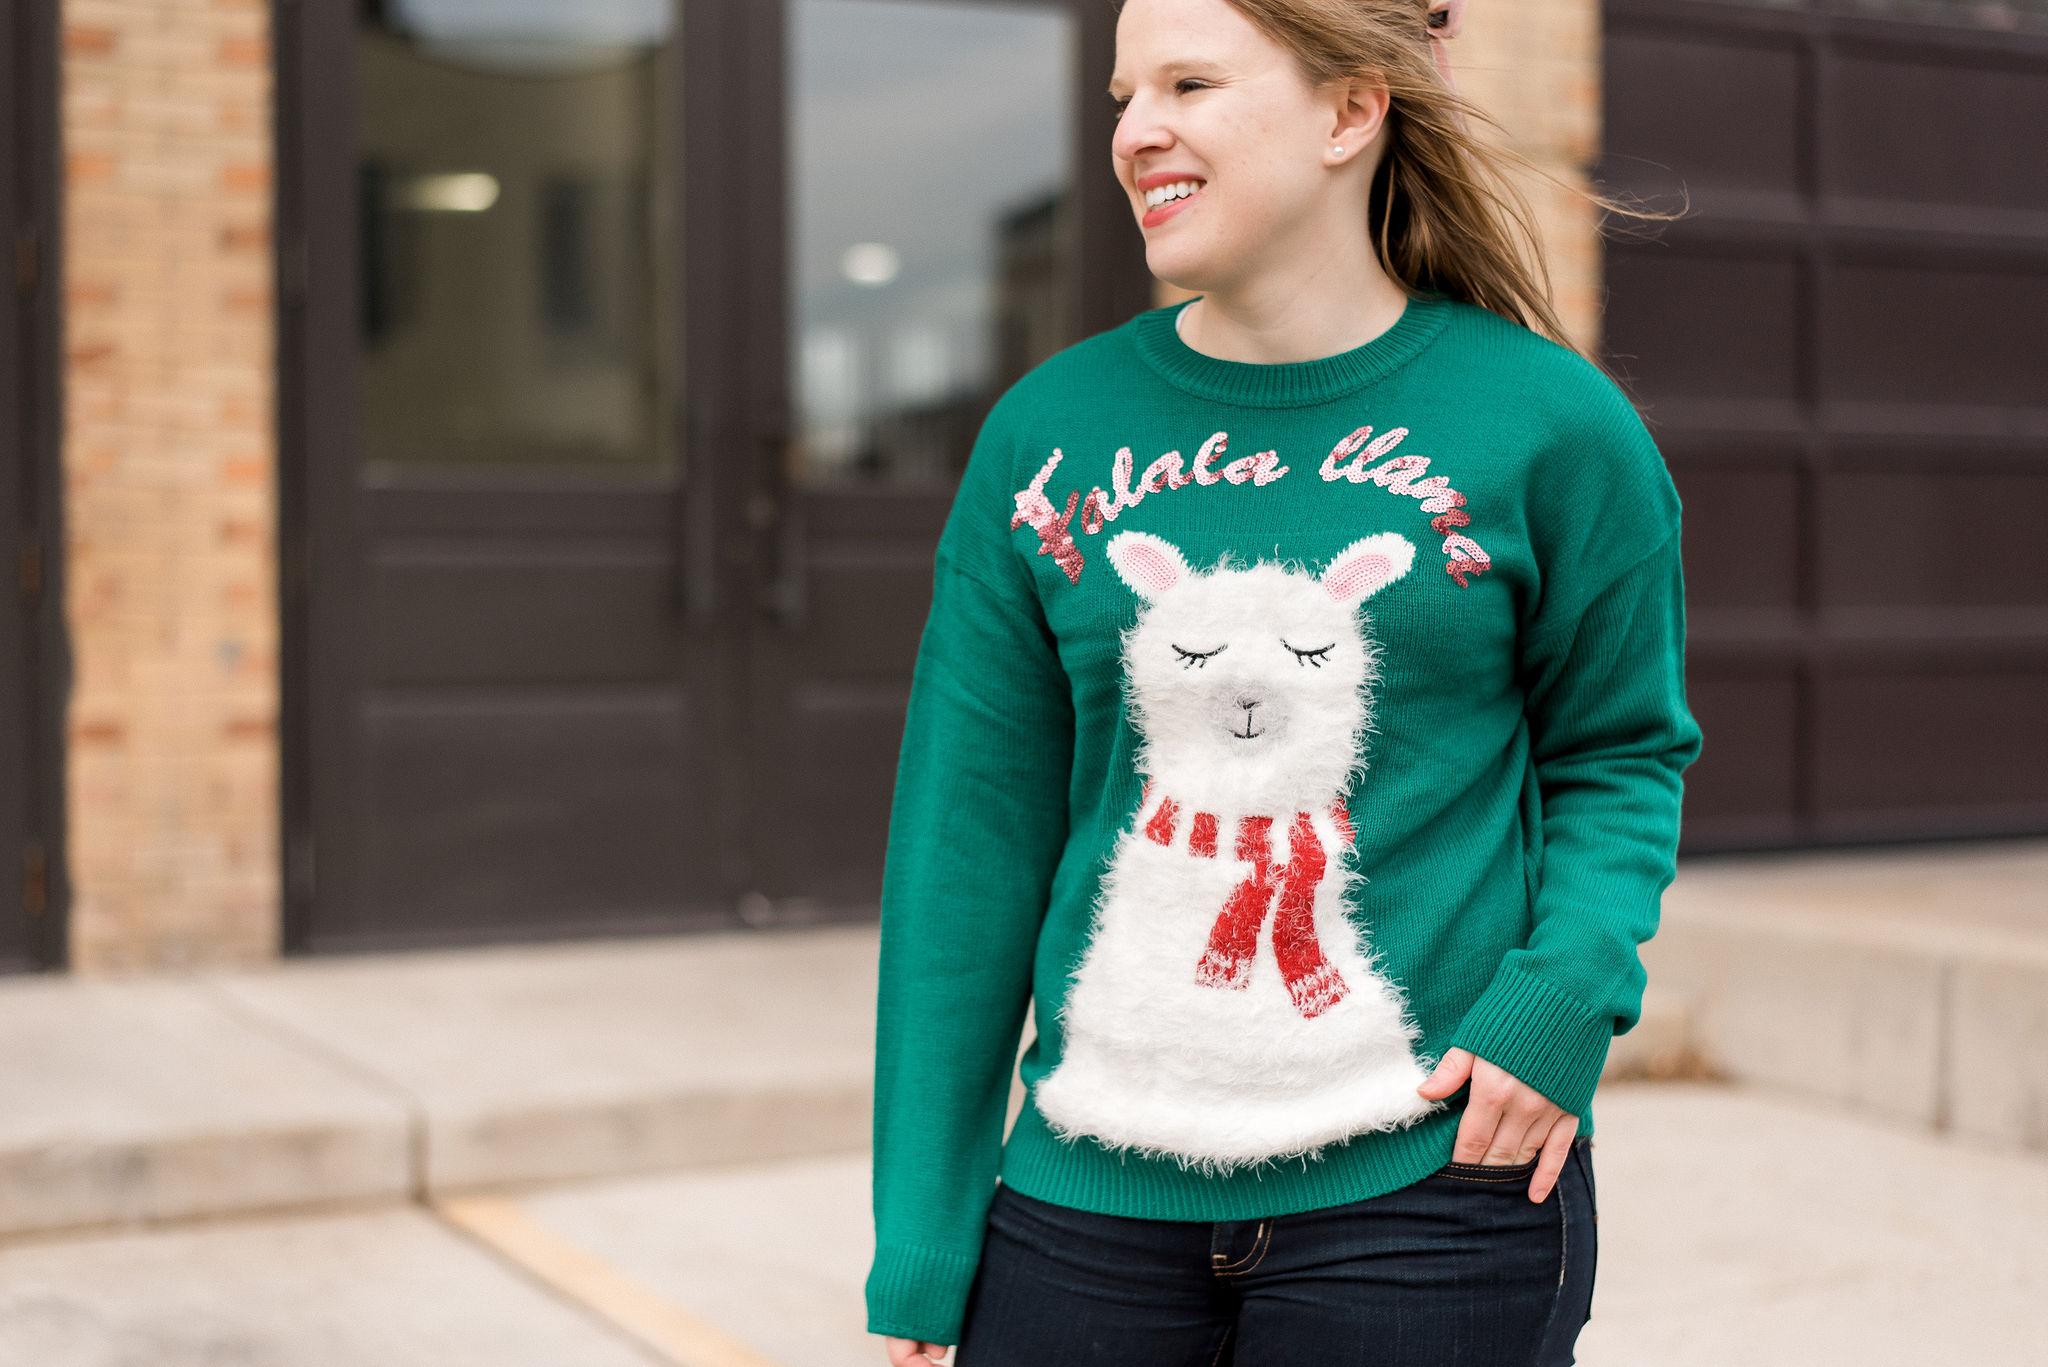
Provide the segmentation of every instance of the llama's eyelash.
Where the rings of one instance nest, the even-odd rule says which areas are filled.
[[[1303,649],[1292,647],[1283,640],[1283,645],[1295,655],[1299,663],[1305,666],[1309,664],[1321,669],[1325,659],[1334,648],[1334,643],[1319,648]]]
[[[1228,646],[1221,646],[1206,652],[1190,651],[1173,644],[1172,648],[1180,658],[1184,668],[1193,667],[1205,667],[1208,660],[1223,652]]]

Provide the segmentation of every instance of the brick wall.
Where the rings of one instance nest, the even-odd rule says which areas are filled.
[[[276,870],[276,609],[274,600],[268,9],[260,0],[65,0],[62,13],[66,184],[66,481],[69,626],[76,673],[68,728],[72,962],[83,972],[252,960],[274,954],[278,929]]]
[[[1599,154],[1601,85],[1599,0],[1471,0],[1463,34],[1448,45],[1460,91],[1503,126],[1515,150],[1569,186],[1585,189],[1589,170]],[[1549,262],[1554,297],[1567,330],[1582,348],[1598,344],[1602,306],[1598,213],[1580,197],[1536,178],[1523,183],[1537,216]]]

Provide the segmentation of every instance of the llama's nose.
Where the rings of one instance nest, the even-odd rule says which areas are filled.
[[[1262,700],[1255,697],[1241,696],[1236,699],[1237,706],[1249,713],[1262,704]]]

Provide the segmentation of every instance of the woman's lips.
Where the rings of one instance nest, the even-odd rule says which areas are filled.
[[[1155,227],[1165,222],[1202,195],[1204,188],[1197,188],[1193,194],[1187,195],[1146,211],[1141,218],[1141,225],[1145,228]]]

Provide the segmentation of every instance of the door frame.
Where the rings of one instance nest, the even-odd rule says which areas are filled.
[[[8,93],[0,99],[0,163],[9,178],[0,191],[10,269],[0,316],[13,331],[15,362],[0,378],[0,413],[12,414],[13,428],[4,439],[19,449],[18,483],[8,492],[16,505],[19,563],[13,573],[23,631],[22,679],[26,716],[4,720],[25,728],[26,848],[0,856],[8,888],[0,906],[28,917],[22,960],[0,961],[0,968],[58,969],[67,965],[69,890],[66,853],[64,713],[69,686],[69,662],[63,610],[61,488],[61,278],[58,25],[56,0],[6,0],[0,20],[0,67]]]
[[[793,497],[782,465],[792,429],[791,385],[786,374],[784,5],[757,0],[679,0],[667,144],[680,207],[665,245],[679,262],[677,298],[664,301],[666,338],[681,358],[679,381],[663,419],[676,457],[672,501],[676,609],[693,648],[710,654],[709,734],[745,737],[755,723],[748,697],[749,641],[770,623],[784,546],[780,529]],[[343,585],[349,551],[323,556],[315,534],[352,516],[357,289],[352,42],[358,0],[273,0],[280,674],[282,944],[289,954],[315,949],[313,838],[321,823],[316,758],[347,733],[364,633]],[[726,913],[702,924],[741,924],[740,899],[757,884],[754,822],[765,787],[750,744],[736,742],[708,749],[698,781],[714,789],[718,845],[730,854],[703,895]],[[1080,236],[1073,336],[1100,331],[1151,305],[1142,239],[1133,226],[1120,238],[1103,229]],[[1110,100],[1075,91],[1075,193],[1082,223],[1129,222],[1122,192],[1101,163],[1115,122]],[[1116,13],[1100,0],[1054,0],[1076,17],[1079,69],[1108,70]]]

